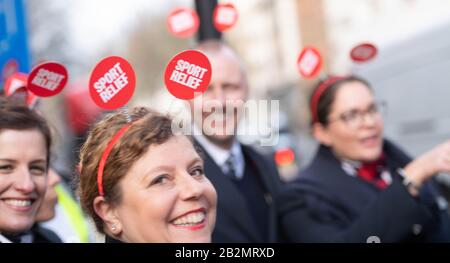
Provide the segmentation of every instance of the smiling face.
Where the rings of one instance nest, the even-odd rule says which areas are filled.
[[[4,130],[0,132],[0,232],[18,233],[25,231],[31,228],[35,221],[36,214],[40,206],[45,193],[47,181],[47,153],[45,140],[41,132],[34,130]]]
[[[200,48],[208,57],[211,63],[212,69],[212,75],[210,85],[203,95],[189,101],[190,110],[196,125],[211,142],[223,148],[230,147],[234,139],[239,121],[242,115],[242,110],[245,102],[248,96],[248,86],[244,70],[236,54],[229,48],[221,44],[217,43],[210,46]],[[202,118],[196,118],[193,116],[199,116]]]
[[[314,132],[316,137],[322,143],[331,147],[333,151],[339,158],[365,162],[375,161],[381,155],[383,138],[382,136],[383,128],[383,122],[379,113],[372,113],[368,116],[375,104],[373,93],[366,85],[358,81],[352,81],[341,84],[337,91],[328,116],[329,121],[327,125],[316,123],[314,127]],[[343,120],[342,116],[355,114],[365,112],[365,114],[361,122],[354,125]]]
[[[151,145],[146,153],[138,160],[132,166],[120,183],[121,199],[119,203],[112,208],[113,219],[107,224],[110,228],[113,223],[117,231],[114,235],[125,242],[210,242],[216,216],[216,193],[213,186],[204,174],[202,160],[187,137],[183,136],[173,136],[165,143],[158,145]]]

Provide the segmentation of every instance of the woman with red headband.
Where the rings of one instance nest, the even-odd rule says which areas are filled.
[[[312,162],[289,187],[280,199],[280,214],[286,240],[294,242],[450,242],[450,223],[445,200],[440,194],[432,176],[440,172],[450,172],[450,141],[442,144],[413,160],[391,142],[383,138],[383,123],[379,106],[375,101],[372,90],[366,81],[357,77],[331,77],[320,83],[313,92],[310,103],[312,115],[312,131],[320,146]]]
[[[204,174],[203,161],[188,137],[174,134],[171,128],[171,119],[148,109],[143,107],[133,108],[130,115],[117,112],[106,117],[94,126],[81,150],[80,157],[80,178],[79,191],[82,207],[93,219],[98,230],[106,235],[106,242],[125,242],[129,243],[146,242],[210,242],[216,216],[216,191]]]

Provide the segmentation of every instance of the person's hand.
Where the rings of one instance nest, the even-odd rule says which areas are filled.
[[[418,186],[420,186],[426,181],[438,173],[443,172],[450,172],[450,140],[444,143],[440,144],[429,151],[421,155],[414,160],[406,166],[404,170],[408,178],[414,183]]]

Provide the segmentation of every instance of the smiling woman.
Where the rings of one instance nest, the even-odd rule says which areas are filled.
[[[291,242],[367,242],[377,240],[384,242],[450,242],[450,219],[447,212],[448,207],[433,179],[434,175],[440,172],[450,172],[450,140],[413,160],[409,157],[394,144],[383,137],[383,122],[379,105],[375,101],[373,92],[366,80],[353,76],[346,77],[331,77],[318,84],[311,97],[312,128],[314,136],[320,144],[319,148],[312,162],[280,197],[280,214],[285,236]]]
[[[204,174],[203,161],[189,138],[183,135],[173,135],[171,128],[171,119],[142,106],[132,109],[131,117],[133,121],[131,125],[126,122],[126,117],[121,113],[114,113],[106,117],[94,126],[81,150],[80,161],[80,177],[79,192],[82,206],[93,218],[98,230],[106,235],[106,242],[210,242],[216,216],[216,191]],[[103,157],[105,165],[100,165]]]
[[[47,172],[49,165],[49,159],[51,140],[50,130],[45,120],[36,113],[30,110],[24,105],[17,105],[16,101],[10,101],[0,97],[0,232],[1,242],[6,242],[13,241],[16,237],[18,242],[22,241],[20,236],[31,229],[35,221],[35,217],[44,197],[47,185]],[[33,238],[31,234],[29,237]]]

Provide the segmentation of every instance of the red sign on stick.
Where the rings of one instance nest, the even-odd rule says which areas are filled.
[[[238,19],[238,13],[236,9],[233,4],[229,3],[225,4],[218,4],[215,9],[213,15],[213,19],[214,25],[218,31],[222,32],[227,30],[231,28],[231,27],[235,25]]]
[[[307,78],[311,78],[317,75],[319,72],[321,68],[322,64],[322,60],[321,56],[319,52],[316,48],[312,47],[305,47],[300,54],[298,59],[297,62],[297,66],[300,73],[303,77]]]
[[[8,77],[5,83],[5,95],[9,97],[11,96],[16,97],[21,100],[25,102],[28,106],[32,108],[36,103],[38,99],[38,97],[27,89],[27,83],[28,75],[23,73],[17,72],[13,73],[9,78]]]
[[[373,44],[367,43],[363,43],[358,45],[351,50],[350,55],[351,59],[356,62],[366,62],[372,59],[376,56],[377,52],[377,48]]]
[[[171,33],[178,37],[184,38],[192,36],[199,28],[199,18],[196,12],[192,9],[183,7],[180,7],[173,10],[169,15],[167,21],[168,28]]]
[[[166,68],[165,73],[165,84],[169,92],[174,96],[180,99],[189,100],[203,93],[207,89],[211,79],[211,74],[212,74],[210,61],[202,52],[195,50],[188,50],[178,54],[171,59]]]
[[[44,62],[33,69],[29,75],[27,84],[27,88],[36,95],[40,97],[48,97],[53,96],[61,92],[65,86],[68,80],[68,74],[66,68],[61,64],[54,62]]]
[[[113,110],[124,106],[131,98],[135,90],[136,80],[135,73],[129,62],[123,58],[116,56],[112,56],[103,59],[96,65],[90,76],[89,87],[90,95],[94,102],[101,108],[107,110]]]
[[[10,96],[16,92],[26,92],[27,78],[28,78],[27,74],[16,72],[18,73],[14,73],[6,79],[4,88],[6,96]]]

